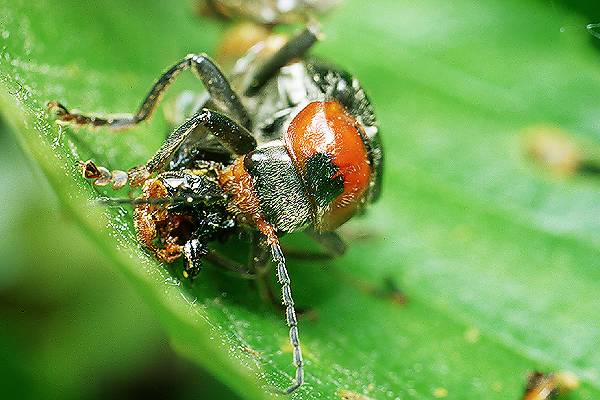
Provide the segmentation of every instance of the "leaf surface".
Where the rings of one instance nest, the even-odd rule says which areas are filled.
[[[387,159],[383,199],[365,216],[346,225],[341,232],[352,245],[344,257],[327,263],[288,261],[298,307],[313,310],[300,319],[308,382],[293,398],[337,398],[343,389],[377,398],[430,398],[447,394],[447,398],[518,399],[523,389],[528,370],[573,371],[582,382],[570,399],[600,398],[600,262],[600,180],[592,175],[557,178],[526,157],[526,138],[530,129],[558,129],[586,148],[599,147],[600,57],[584,27],[587,22],[557,4],[515,0],[457,1],[450,3],[384,0],[369,2],[351,1],[322,23],[328,39],[315,48],[315,53],[349,69],[359,77],[371,96],[381,123]],[[125,3],[109,0],[91,6],[80,1],[0,2],[2,49],[0,56],[0,109],[56,191],[64,208],[155,310],[178,350],[208,369],[246,399],[271,398],[270,387],[284,388],[292,377],[291,356],[282,315],[260,302],[256,291],[245,282],[206,269],[193,287],[180,281],[141,250],[135,240],[129,210],[105,210],[89,202],[98,194],[78,174],[76,161],[91,158],[108,167],[125,169],[144,162],[160,144],[169,128],[160,111],[151,122],[124,133],[57,127],[44,111],[45,102],[52,99],[83,110],[110,112],[133,111],[159,73],[189,52],[214,52],[222,26],[196,17],[187,4]],[[409,300],[404,306],[378,294],[389,280],[395,282]],[[172,91],[201,90],[200,82],[186,77]],[[300,235],[287,241],[296,247],[304,244]]]

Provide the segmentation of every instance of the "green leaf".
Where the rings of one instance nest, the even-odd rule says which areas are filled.
[[[558,177],[525,155],[530,130],[551,134],[558,129],[591,158],[600,146],[600,55],[585,28],[587,22],[558,3],[513,0],[457,1],[447,4],[437,1],[349,1],[322,24],[327,37],[314,52],[353,71],[368,89],[381,122],[386,154],[386,172],[383,198],[363,219],[351,222],[341,230],[352,246],[344,257],[327,263],[290,261],[290,272],[299,307],[314,310],[300,319],[308,382],[293,398],[338,398],[342,389],[378,398],[430,398],[447,393],[447,398],[517,399],[521,395],[528,370],[573,371],[582,383],[570,396],[571,400],[600,398],[600,201],[599,176],[577,174]],[[153,121],[126,133],[61,129],[45,114],[44,103],[53,99],[83,110],[112,112],[133,111],[159,73],[189,52],[214,52],[222,26],[197,18],[184,0],[178,6],[152,3],[137,5],[112,0],[90,4],[75,1],[33,2],[0,1],[0,37],[4,38],[0,58],[0,109],[58,194],[63,207],[155,310],[178,351],[205,367],[245,398],[269,398],[271,387],[285,388],[293,373],[283,316],[258,300],[257,292],[244,282],[206,269],[193,287],[174,278],[168,268],[152,260],[136,244],[128,210],[105,210],[89,202],[97,193],[77,174],[76,161],[92,157],[101,164],[123,169],[142,163],[158,146],[169,128],[159,111]],[[380,293],[391,278],[409,299],[403,306]],[[175,85],[173,92],[201,87],[191,78]],[[302,236],[289,239],[295,247],[302,245]]]

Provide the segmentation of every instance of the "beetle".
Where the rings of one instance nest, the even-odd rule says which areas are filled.
[[[98,115],[72,112],[58,102],[48,103],[58,123],[125,129],[148,119],[171,82],[184,70],[191,69],[201,80],[206,90],[205,100],[192,116],[170,133],[156,153],[143,165],[124,171],[111,171],[90,161],[82,163],[83,175],[98,185],[142,187],[142,196],[125,201],[134,205],[134,223],[139,240],[159,260],[169,263],[183,257],[185,277],[195,278],[204,259],[230,270],[262,276],[271,261],[275,264],[293,352],[293,363],[296,368],[295,380],[285,393],[294,391],[304,383],[304,368],[298,332],[298,326],[284,254],[278,238],[285,233],[306,231],[333,255],[342,255],[346,246],[334,231],[380,196],[383,156],[378,127],[371,104],[358,80],[343,70],[304,55],[320,36],[318,26],[309,25],[285,42],[271,37],[256,44],[235,65],[229,77],[205,54],[191,54],[167,70],[154,85],[135,114],[103,117]],[[251,265],[245,269],[208,247],[211,242],[227,239],[242,231],[251,233]]]

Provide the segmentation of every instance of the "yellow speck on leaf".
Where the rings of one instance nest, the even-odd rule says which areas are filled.
[[[341,389],[339,391],[338,389],[338,394],[342,400],[374,400],[369,397],[365,395],[354,392],[349,390]]]
[[[480,332],[477,328],[473,327],[472,327],[465,331],[464,336],[465,340],[469,343],[475,343],[479,341],[480,337]]]

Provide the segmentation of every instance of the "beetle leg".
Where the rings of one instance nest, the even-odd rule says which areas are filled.
[[[257,94],[258,92],[281,68],[294,59],[301,57],[310,47],[318,41],[320,33],[317,24],[310,24],[300,33],[291,39],[284,45],[268,60],[262,65],[254,75],[244,93],[245,96],[251,97]]]
[[[293,363],[296,368],[295,382],[284,391],[287,395],[297,390],[304,382],[304,365],[301,350],[298,329],[298,324],[291,291],[290,280],[285,263],[285,259],[277,238],[272,230],[273,234],[268,236],[267,243],[260,241],[258,235],[254,235],[253,239],[250,264],[256,273],[248,276],[257,278],[256,282],[265,282],[264,289],[268,291],[266,295],[269,300],[274,299],[274,295],[270,294],[268,282],[264,278],[268,270],[269,252],[273,261],[277,266],[277,279],[281,286],[282,296],[282,303],[285,309],[286,322],[290,329],[289,334],[291,343],[293,350]],[[208,252],[204,258],[229,271],[236,270],[244,270],[239,264],[226,258],[214,252]],[[188,246],[187,242],[184,247]]]
[[[274,293],[268,274],[271,268],[269,253],[269,249],[262,240],[258,232],[255,232],[253,236],[252,245],[250,255],[249,265],[255,277],[256,287],[262,300],[265,302],[272,304],[279,308],[281,307],[281,302]]]
[[[338,233],[334,232],[318,232],[313,229],[307,229],[306,232],[310,237],[318,243],[324,248],[326,253],[330,255],[332,258],[339,257],[345,254],[347,249],[347,245],[339,235]]]
[[[303,260],[327,260],[336,258],[341,256],[347,251],[347,245],[336,232],[324,232],[320,233],[310,228],[304,231],[325,250],[323,251],[309,251],[293,248],[285,247],[285,253],[288,257]]]
[[[197,238],[192,238],[183,246],[184,264],[184,277],[192,279],[197,275],[200,270],[203,260],[207,260],[213,265],[234,276],[244,279],[254,280],[257,276],[251,273],[246,267],[213,250],[209,250],[207,244],[201,241]]]
[[[236,277],[244,279],[254,280],[256,276],[250,269],[243,265],[224,256],[220,253],[213,250],[208,253],[205,257],[210,263],[224,271]]]
[[[256,146],[256,141],[248,130],[223,114],[205,108],[199,111],[171,133],[163,143],[155,155],[144,165],[129,170],[130,185],[137,186],[150,176],[151,173],[161,170],[169,161],[173,155],[181,145],[197,127],[202,126],[211,133],[226,147],[236,154],[245,154],[253,150]]]
[[[251,121],[246,110],[224,75],[216,64],[206,54],[190,54],[173,66],[158,79],[149,92],[135,114],[116,115],[103,118],[96,116],[71,112],[63,105],[54,101],[48,103],[48,108],[56,112],[58,120],[64,123],[71,123],[79,125],[105,126],[115,129],[122,129],[130,127],[149,118],[152,114],[165,92],[177,76],[186,69],[191,68],[200,79],[209,93],[212,101],[217,108],[231,116],[236,121],[246,128],[251,130]]]

